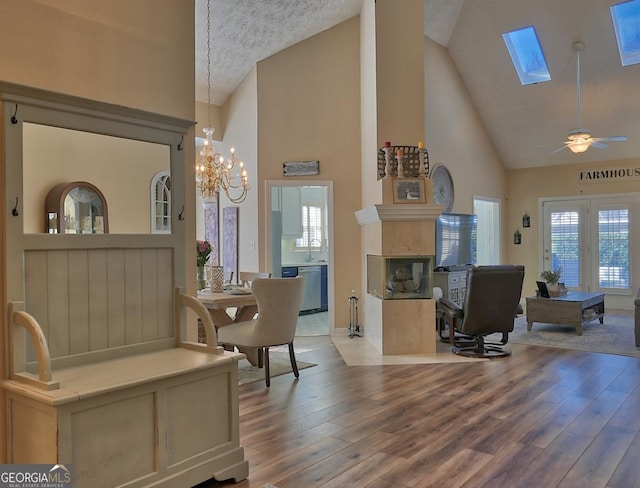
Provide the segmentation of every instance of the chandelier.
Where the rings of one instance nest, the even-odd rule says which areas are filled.
[[[233,203],[242,203],[246,198],[249,187],[247,173],[242,161],[236,160],[234,147],[230,149],[231,156],[226,160],[221,154],[216,152],[213,142],[213,136],[215,129],[211,127],[211,11],[210,4],[211,0],[207,0],[207,66],[208,126],[203,129],[205,136],[204,146],[196,162],[196,185],[205,206],[217,201],[221,190],[225,193],[226,197]]]
[[[216,202],[221,189],[232,203],[240,203],[245,200],[249,189],[247,173],[243,161],[236,160],[234,147],[230,149],[231,155],[227,160],[220,154],[216,152],[213,142],[213,134],[215,130],[206,126],[203,130],[206,136],[204,146],[196,163],[196,182],[197,188],[205,204]],[[237,167],[237,172],[233,174]]]

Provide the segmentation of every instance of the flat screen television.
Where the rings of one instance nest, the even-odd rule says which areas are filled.
[[[451,267],[465,265],[476,264],[477,260],[477,216],[472,214],[441,213],[436,222],[436,258],[435,267],[447,269]]]

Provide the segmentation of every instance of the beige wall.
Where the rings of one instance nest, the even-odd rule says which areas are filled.
[[[191,120],[195,119],[194,47],[194,2],[181,0],[112,0],[108,2],[81,0],[21,0],[1,3],[0,12],[0,28],[4,41],[0,45],[0,80],[31,86]],[[195,233],[194,214],[194,189],[187,184],[185,208],[187,239],[191,242]],[[6,431],[3,422],[0,426],[0,463],[6,459],[5,444]],[[194,144],[187,144],[184,150],[187,161],[194,158]],[[194,181],[193,166],[184,169],[186,181]],[[6,309],[4,265],[2,268],[3,308]],[[184,258],[189,262],[195,262],[195,247],[187,246],[194,250]],[[0,419],[4,419],[4,397],[0,397]],[[4,377],[5,359],[0,359],[0,377]],[[7,214],[7,200],[3,199],[3,216]],[[0,351],[6,350],[2,341]],[[195,290],[195,265],[193,286]]]
[[[425,38],[426,63],[425,72],[426,95],[425,100],[426,134],[426,146],[429,152],[431,168],[438,164],[444,164],[449,170],[453,179],[455,194],[453,212],[473,213],[473,195],[499,199],[503,200],[506,193],[506,173],[501,161],[484,127],[455,66],[446,49],[432,40]]]
[[[193,120],[194,116],[194,1],[174,0],[113,0],[106,2],[79,0],[22,0],[1,3],[0,28],[5,41],[0,47],[0,79],[35,87]]]
[[[360,294],[361,267],[359,258],[360,229],[353,214],[361,206],[360,175],[360,132],[359,21],[356,17],[261,61],[257,67],[258,133],[258,181],[283,180],[282,165],[283,161],[320,160],[320,174],[316,176],[288,177],[287,182],[298,180],[334,180],[334,221],[335,319],[336,327],[345,327],[348,323],[348,309],[346,302],[353,288]],[[264,197],[260,194],[258,202],[258,225],[260,236],[259,245],[263,256],[265,230],[264,211]]]
[[[508,175],[508,188],[509,196],[507,209],[506,242],[510,262],[524,264],[526,268],[525,282],[523,296],[532,295],[536,287],[535,280],[539,279],[540,271],[541,248],[540,239],[542,217],[539,213],[539,197],[557,197],[627,193],[637,193],[640,189],[640,180],[617,179],[607,182],[586,183],[579,180],[580,171],[615,169],[623,167],[640,167],[640,159],[587,164],[575,164],[559,166],[551,166],[518,170],[509,170]],[[632,289],[636,289],[640,284],[637,277],[640,273],[640,262],[636,259],[632,259]],[[526,212],[530,215],[531,228],[522,229],[522,216]],[[518,228],[522,235],[522,245],[513,245],[513,234]]]
[[[240,271],[266,271],[265,265],[261,260],[264,253],[259,254],[263,248],[258,246],[259,238],[259,229],[257,223],[264,218],[263,204],[264,200],[264,189],[260,182],[258,143],[258,111],[257,88],[257,70],[255,66],[247,75],[225,104],[226,128],[223,147],[229,149],[233,145],[236,149],[236,156],[245,162],[250,190],[244,202],[240,204],[234,204],[228,201],[225,196],[221,196],[221,208],[228,206],[239,206],[238,252],[238,265]]]
[[[376,39],[376,70],[377,124],[378,148],[386,141],[390,141],[392,145],[416,145],[424,139],[425,130],[424,109],[424,69],[425,59],[422,44],[424,28],[424,0],[404,0],[400,3],[395,0],[376,0],[375,5]],[[376,166],[371,162],[373,172]]]

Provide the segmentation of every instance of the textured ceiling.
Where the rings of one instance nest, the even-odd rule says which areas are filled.
[[[212,88],[212,102],[218,104],[223,103],[257,62],[299,42],[359,14],[362,0],[210,0]],[[207,102],[207,51],[206,47],[207,17],[207,0],[196,0],[196,100]]]
[[[257,62],[277,52],[360,14],[362,0],[210,0],[211,50],[211,69],[212,102],[216,104],[222,104]],[[443,45],[447,45],[464,0],[425,0],[425,31],[430,38]],[[207,102],[207,0],[196,0],[196,100]]]
[[[425,0],[425,35],[448,48],[482,120],[505,166],[514,168],[634,158],[640,156],[640,97],[637,93],[640,80],[640,65],[621,67],[609,12],[610,0]],[[258,61],[352,17],[359,13],[362,0],[211,0],[212,50],[212,102],[221,104]],[[521,86],[502,40],[502,33],[535,24],[553,81],[525,87]],[[576,66],[572,43],[579,40],[586,44],[581,57],[582,71],[582,126],[597,136],[627,135],[630,141],[612,143],[605,149],[592,148],[578,156],[565,149],[555,154],[550,153],[561,146],[568,132],[576,126]],[[206,0],[196,0],[196,99],[207,102],[206,41]]]

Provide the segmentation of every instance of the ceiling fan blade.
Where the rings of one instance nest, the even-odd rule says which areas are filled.
[[[608,145],[601,142],[599,142],[596,140],[592,140],[591,144],[590,142],[590,147],[598,148],[600,149],[604,148],[609,147]]]
[[[553,154],[559,152],[568,147],[566,144],[561,147],[551,152],[551,154]]]
[[[611,136],[609,137],[598,137],[592,138],[592,141],[600,142],[603,141],[611,142],[622,141],[626,141],[629,139],[625,136]]]

